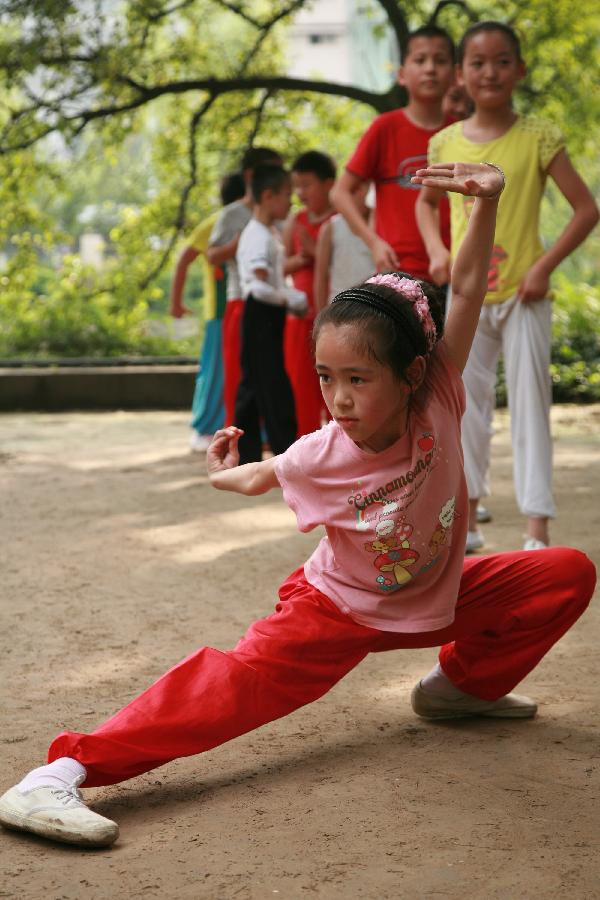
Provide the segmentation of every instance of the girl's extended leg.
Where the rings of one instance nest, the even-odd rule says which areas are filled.
[[[595,569],[584,553],[568,548],[552,548],[538,552],[524,551],[465,560],[455,621],[449,628],[426,634],[386,634],[354,623],[296,573],[282,586],[275,614],[254,624],[232,652],[203,648],[178,664],[135,700],[89,735],[65,732],[50,745],[49,760],[71,756],[87,768],[86,787],[120,782],[179,757],[202,752],[284,715],[320,697],[372,650],[442,645],[439,662],[451,682],[463,692],[485,700],[496,700],[511,691],[534,667],[585,610],[595,586]]]
[[[77,759],[87,770],[86,787],[116,783],[161,765],[175,758],[205,751],[288,713],[322,696],[374,648],[382,633],[357,624],[338,611],[334,604],[308,584],[300,570],[284,582],[274,614],[253,624],[234,650],[226,652],[204,647],[179,663],[136,699],[90,734],[63,733],[54,740],[49,751],[49,762],[63,756]]]

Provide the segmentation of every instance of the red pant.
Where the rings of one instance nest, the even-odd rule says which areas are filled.
[[[226,303],[223,321],[223,351],[223,372],[224,384],[223,391],[225,411],[225,426],[233,424],[236,398],[237,392],[241,378],[241,324],[244,308],[244,300],[231,300]]]
[[[466,559],[454,623],[440,631],[416,634],[383,632],[357,624],[308,583],[299,569],[282,585],[275,613],[254,623],[233,651],[223,652],[204,647],[179,663],[136,699],[89,735],[65,732],[56,738],[49,749],[49,762],[64,755],[78,760],[88,769],[87,787],[110,784],[130,778],[179,757],[199,753],[265,724],[319,698],[370,652],[442,645],[439,662],[452,682],[462,690],[480,698],[494,700],[505,694],[524,678],[585,610],[595,586],[595,568],[583,553],[569,548],[554,548],[537,552],[525,551]]]
[[[315,370],[315,364],[312,346],[312,330],[315,319],[310,315],[303,319],[288,314],[286,321],[284,336],[284,353],[285,365],[294,395],[298,438],[321,428],[321,416],[325,406],[321,391],[319,378]]]

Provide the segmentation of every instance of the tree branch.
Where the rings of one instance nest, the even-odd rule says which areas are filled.
[[[82,111],[71,116],[65,117],[67,121],[79,119],[86,122],[135,109],[161,96],[182,94],[192,91],[206,91],[214,98],[227,93],[257,89],[265,89],[272,92],[282,90],[309,93],[320,93],[353,99],[383,111],[389,108],[388,93],[381,94],[355,86],[324,81],[283,76],[250,75],[224,79],[209,78],[178,81],[152,87],[136,84],[126,77],[118,78],[122,82],[134,86],[139,96],[127,102]]]
[[[444,9],[445,7],[454,6],[460,7],[466,14],[471,22],[476,21],[478,17],[476,13],[470,8],[468,3],[463,0],[439,0],[429,20],[428,24],[437,24],[438,18]]]
[[[93,121],[105,119],[135,110],[160,97],[198,91],[208,93],[211,100],[231,92],[263,89],[271,93],[282,90],[303,93],[314,93],[344,97],[366,104],[381,113],[399,107],[401,98],[395,85],[387,93],[378,93],[351,85],[282,76],[251,75],[219,80],[214,78],[185,80],[152,87],[145,86],[128,77],[119,76],[116,80],[136,91],[137,96],[128,101],[92,108],[79,110],[70,114],[62,113],[54,126],[43,130],[44,135],[51,131],[69,127],[77,136]],[[10,143],[0,142],[0,155],[27,148],[36,142],[37,138],[26,138]],[[57,115],[56,104],[39,99],[39,112],[50,111]],[[31,107],[27,112],[32,113]]]
[[[111,73],[113,87],[124,86],[130,90],[121,97],[113,88],[111,99],[103,104],[87,83],[80,91],[70,91],[70,109],[66,108],[65,98],[39,99],[38,108],[26,110],[27,117],[35,116],[36,112],[42,117],[51,111],[53,116],[52,127],[36,129],[28,132],[15,133],[13,141],[7,141],[9,128],[4,127],[5,137],[0,142],[0,155],[35,144],[36,135],[62,129],[66,134],[79,135],[89,123],[134,111],[160,97],[191,92],[203,92],[213,99],[229,93],[259,89],[271,94],[278,91],[294,91],[304,94],[319,94],[344,97],[370,106],[379,113],[399,107],[405,100],[405,92],[395,84],[387,92],[378,93],[356,86],[312,79],[272,75],[245,75],[248,67],[258,54],[271,30],[306,4],[307,0],[289,0],[267,19],[262,21],[247,11],[247,5],[241,0],[212,0],[218,5],[247,22],[259,30],[256,41],[243,60],[236,76],[222,79],[212,77],[186,80],[148,86],[128,76]],[[61,55],[48,48],[45,56],[40,54],[39,64],[61,71],[75,65],[90,65],[94,68],[107,49],[100,45],[86,52],[74,50]],[[167,0],[146,4],[138,0],[134,11],[151,23],[193,5],[194,0]],[[402,41],[408,34],[407,19],[397,0],[378,0],[398,40]],[[433,15],[438,15],[444,6],[452,2],[464,7],[463,0],[440,0]]]
[[[307,0],[294,0],[288,7],[272,17],[273,18],[260,27],[260,33],[253,47],[249,50],[240,67],[239,73],[240,75],[244,73],[264,42],[270,34],[275,25],[284,18],[290,15],[305,4]]]
[[[189,129],[189,150],[188,155],[190,166],[190,176],[187,183],[184,187],[181,196],[171,235],[163,252],[154,268],[149,271],[140,283],[140,289],[144,291],[158,275],[166,264],[169,258],[185,222],[188,199],[192,190],[197,184],[197,128],[202,118],[217,99],[211,96],[205,100],[203,104],[196,111],[192,117]]]
[[[140,14],[152,22],[156,22],[178,11],[194,4],[197,0],[182,0],[179,2],[153,13],[146,10],[144,1],[136,4]]]
[[[266,90],[258,105],[254,111],[256,115],[253,127],[247,142],[247,147],[250,148],[254,143],[259,131],[262,121],[267,103],[273,94],[270,91]]]
[[[247,13],[239,3],[229,2],[226,0],[213,0],[217,5],[233,13],[255,27],[259,29],[263,27],[259,21]]]
[[[396,0],[376,0],[386,13],[389,23],[396,37],[399,49],[403,46],[409,33],[409,27],[406,17],[400,8]]]

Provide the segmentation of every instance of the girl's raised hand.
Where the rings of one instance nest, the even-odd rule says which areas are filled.
[[[410,179],[413,183],[435,188],[442,191],[450,191],[484,199],[497,199],[504,188],[505,182],[503,171],[498,167],[489,163],[476,164],[456,162],[458,163],[437,163],[417,171],[415,176]]]
[[[242,430],[234,426],[230,426],[216,431],[207,450],[207,470],[209,475],[236,467],[239,463],[238,441],[243,434]]]

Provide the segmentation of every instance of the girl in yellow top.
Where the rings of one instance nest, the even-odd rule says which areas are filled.
[[[481,548],[484,542],[475,519],[478,499],[489,494],[488,474],[491,426],[495,395],[496,371],[499,354],[503,354],[511,421],[515,490],[520,510],[527,518],[525,549],[538,549],[549,544],[548,520],[556,514],[551,490],[552,452],[549,418],[551,391],[549,373],[551,334],[550,274],[586,237],[598,220],[598,210],[592,195],[570,162],[560,131],[551,122],[514,113],[511,94],[526,72],[518,37],[511,27],[499,22],[480,22],[467,30],[458,48],[458,79],[474,102],[474,113],[467,119],[449,126],[429,140],[429,164],[452,159],[493,163],[505,170],[508,186],[499,205],[495,242],[488,277],[488,291],[464,377],[468,403],[461,427],[470,507],[467,552]],[[451,252],[446,249],[440,237],[437,212],[441,192],[429,186],[421,191],[417,206],[417,219],[429,255],[431,279],[440,285],[448,282],[451,256],[455,257],[466,231],[471,205],[468,199],[454,193],[451,198]],[[540,206],[547,176],[552,178],[573,209],[571,219],[556,242],[545,250],[539,236]]]

